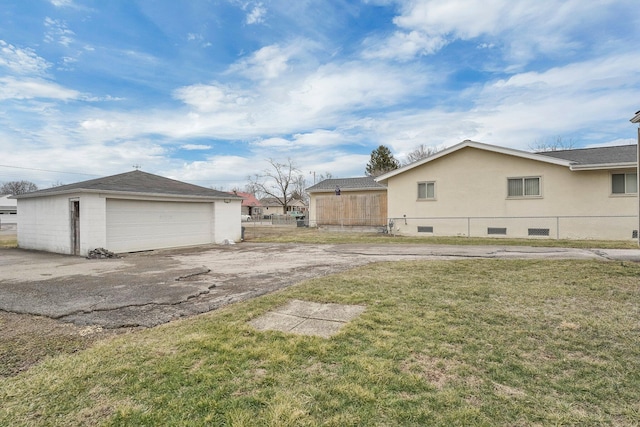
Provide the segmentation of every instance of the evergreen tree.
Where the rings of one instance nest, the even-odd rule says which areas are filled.
[[[400,163],[393,156],[389,148],[381,144],[379,147],[371,152],[371,158],[369,162],[366,166],[366,175],[376,177],[390,171],[400,167]]]

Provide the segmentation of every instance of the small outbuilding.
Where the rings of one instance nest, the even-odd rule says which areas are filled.
[[[359,177],[335,179],[326,179],[306,189],[310,197],[309,222],[310,226],[329,227],[338,226],[342,229],[349,229],[369,232],[371,227],[378,228],[386,225],[387,215],[387,189],[385,185],[379,183],[371,176]]]
[[[86,255],[93,249],[102,248],[118,253],[207,244],[241,240],[241,197],[227,193],[135,170],[130,172],[33,192],[15,196],[20,219],[18,226],[18,246],[24,249],[33,249],[65,254]]]

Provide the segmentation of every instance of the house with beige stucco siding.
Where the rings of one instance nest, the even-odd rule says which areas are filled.
[[[631,239],[637,236],[638,212],[636,145],[565,150],[533,153],[467,140],[436,154],[380,176],[375,180],[387,186],[388,214],[391,233],[404,235],[592,239]]]

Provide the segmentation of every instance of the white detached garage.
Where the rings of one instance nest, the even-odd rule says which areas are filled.
[[[131,172],[38,191],[17,196],[20,219],[18,226],[18,244],[21,248],[47,251],[66,254],[85,255],[95,248],[105,248],[114,252],[128,252],[214,243],[222,243],[226,240],[241,240],[241,197],[136,170]]]

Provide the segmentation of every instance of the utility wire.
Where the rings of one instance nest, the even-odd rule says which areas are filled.
[[[93,174],[74,172],[70,172],[51,170],[35,168],[22,167],[18,166],[2,165],[0,165],[0,167],[3,167],[16,169],[29,170],[40,171],[56,173],[73,174],[77,175],[94,176],[102,176],[100,175]]]

